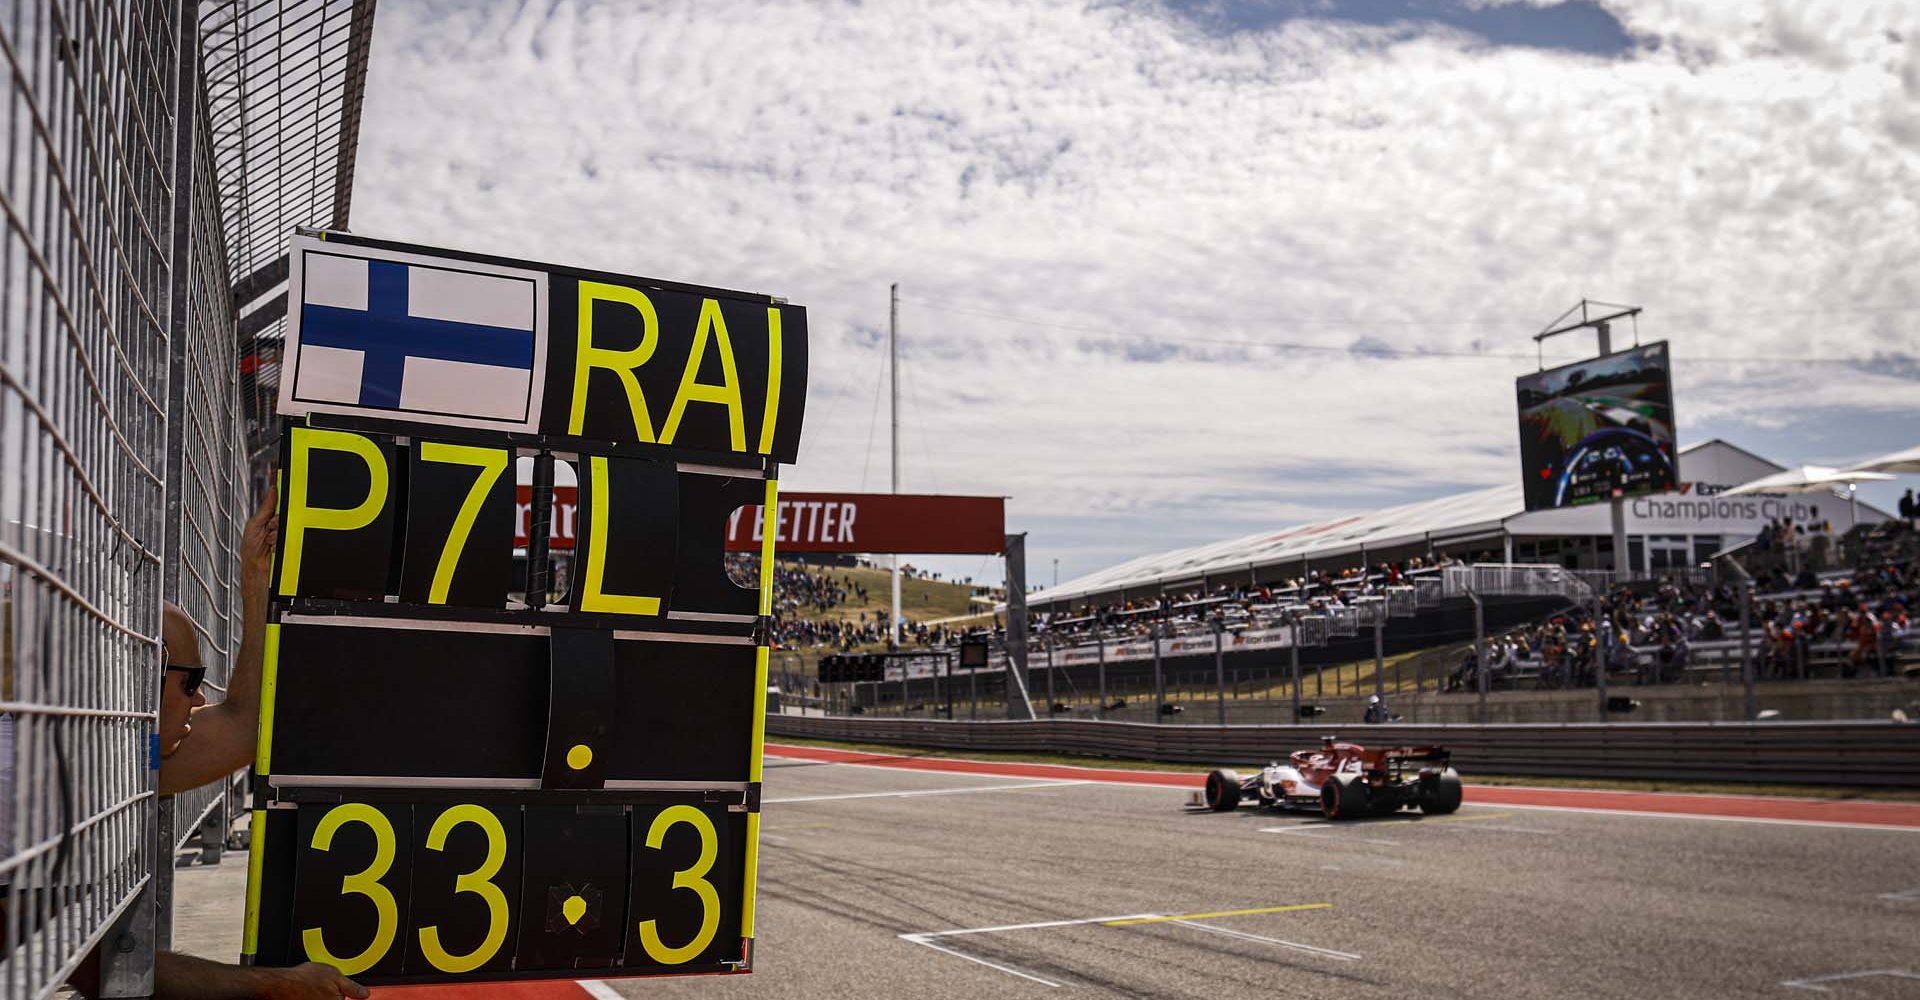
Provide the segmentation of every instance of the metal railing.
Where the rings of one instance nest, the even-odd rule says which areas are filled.
[[[1484,564],[1445,566],[1443,573],[1443,594],[1450,598],[1477,594],[1483,597],[1556,597],[1578,602],[1590,601],[1596,592],[1580,572],[1549,564]]]
[[[1382,725],[1355,727],[1342,733],[1372,744],[1443,744],[1464,775],[1535,775],[1621,779],[1920,787],[1920,770],[1911,765],[1920,753],[1920,726],[1876,722],[1624,723],[1477,725]],[[1148,723],[1076,720],[974,722],[769,716],[768,738],[814,738],[970,751],[1065,754],[1206,764],[1239,763],[1254,765],[1318,743],[1329,725],[1203,725],[1159,726]]]

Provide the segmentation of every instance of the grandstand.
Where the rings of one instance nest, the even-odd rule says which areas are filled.
[[[1151,712],[1155,702],[1351,698],[1373,693],[1443,698],[1449,694],[1717,684],[1731,690],[1751,662],[1754,682],[1893,680],[1920,669],[1909,612],[1919,597],[1913,533],[1875,508],[1801,497],[1717,497],[1730,487],[1780,470],[1777,464],[1716,439],[1682,451],[1687,479],[1680,493],[1628,501],[1630,585],[1621,586],[1612,571],[1610,526],[1604,506],[1526,514],[1515,484],[1135,560],[1033,595],[1029,684],[1057,710],[1124,718]],[[911,684],[853,692],[863,710],[910,709],[920,696]],[[1856,698],[1835,714],[1875,714],[1911,695],[1890,687],[1880,698]],[[1003,655],[968,690],[1002,691]],[[1282,705],[1237,709],[1248,720],[1276,721]],[[1593,703],[1580,701],[1555,713],[1590,719]],[[1743,611],[1738,571],[1752,578],[1754,591]],[[1698,716],[1700,705],[1674,704],[1676,717]],[[934,677],[925,676],[925,699],[940,701]],[[1222,717],[1209,710],[1182,721]]]
[[[1178,550],[1142,556],[1029,596],[1030,607],[1042,612],[1072,612],[1192,591],[1213,592],[1223,587],[1292,585],[1318,574],[1346,573],[1383,563],[1433,563],[1450,559],[1512,563],[1549,563],[1577,570],[1606,571],[1615,567],[1608,510],[1603,504],[1527,513],[1519,481],[1502,485]],[[1822,535],[1840,536],[1851,528],[1855,509],[1839,498],[1777,497],[1716,498],[1720,492],[1787,467],[1715,438],[1680,450],[1682,488],[1676,493],[1630,499],[1626,504],[1629,567],[1636,574],[1658,576],[1697,567],[1720,549],[1754,538],[1782,518]],[[1861,524],[1885,522],[1889,514],[1861,503],[1856,512]]]

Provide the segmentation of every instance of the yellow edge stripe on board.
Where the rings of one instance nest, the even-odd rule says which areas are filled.
[[[761,572],[759,614],[763,617],[771,616],[772,609],[778,481],[770,477],[766,483],[762,512]],[[756,664],[749,780],[756,783],[762,781],[767,686],[770,654],[769,646],[763,645],[756,649]],[[760,814],[748,812],[741,915],[741,936],[748,939],[754,938]]]
[[[277,666],[281,625],[269,622],[265,627],[261,684],[259,699],[256,760],[254,766],[257,777],[271,774],[271,742],[273,731],[277,681]]]
[[[748,813],[741,927],[741,936],[750,940],[755,935],[755,915],[757,872],[758,846],[761,817],[759,813]]]
[[[1118,927],[1251,915],[1330,909],[1333,903],[1317,903],[1258,908],[1128,918],[1103,922],[1103,926]]]
[[[252,813],[248,865],[248,881],[245,901],[242,955],[249,963],[257,951],[260,905],[264,867],[266,812],[262,809],[254,809]]]

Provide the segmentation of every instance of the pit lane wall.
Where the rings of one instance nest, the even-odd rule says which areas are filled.
[[[1368,745],[1439,744],[1452,750],[1454,765],[1465,775],[1482,774],[1920,788],[1920,725],[1887,722],[1637,723],[1542,725],[1408,725],[1348,727],[1338,735]],[[1215,726],[1064,720],[971,722],[769,715],[768,737],[808,738],[950,750],[1082,755],[1129,759],[1252,766],[1316,744],[1333,729],[1325,725]]]

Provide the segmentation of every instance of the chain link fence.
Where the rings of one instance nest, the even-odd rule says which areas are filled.
[[[215,839],[225,834],[231,781],[168,798],[157,796],[163,600],[177,604],[194,628],[210,701],[221,698],[242,639],[238,539],[265,470],[252,460],[271,417],[271,380],[260,380],[260,334],[276,335],[284,306],[284,237],[297,224],[345,226],[373,6],[371,0],[12,0],[0,5],[0,143],[0,564],[0,997],[51,997],[102,939],[113,937],[107,992],[150,989],[153,948],[166,945],[173,852],[201,825]]]
[[[174,127],[171,103],[177,54],[176,11],[169,3],[22,3],[6,4],[0,43],[8,74],[0,116],[6,146],[0,194],[6,225],[0,248],[0,680],[4,709],[0,717],[0,879],[6,885],[0,992],[10,997],[45,995],[58,984],[153,877],[157,812],[150,760],[159,679],[168,304]]]

